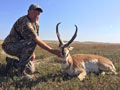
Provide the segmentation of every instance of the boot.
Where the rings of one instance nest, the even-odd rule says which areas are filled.
[[[31,74],[33,74],[35,71],[35,66],[33,62],[34,61],[29,61],[28,65],[27,63],[25,69],[26,73]]]
[[[19,62],[18,60],[10,57],[6,57],[7,66],[12,67],[13,69],[13,67],[17,68],[19,66],[17,66]]]
[[[33,79],[33,75],[32,74],[28,74],[24,68],[19,67],[18,70],[17,76],[24,76],[24,78],[26,78],[28,80],[32,80]]]

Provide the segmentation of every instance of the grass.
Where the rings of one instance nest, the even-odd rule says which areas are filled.
[[[3,50],[0,48],[0,57],[0,90],[120,90],[120,86],[119,84],[120,80],[120,76],[110,75],[106,75],[104,76],[100,75],[96,75],[92,73],[89,75],[87,75],[85,80],[81,82],[79,80],[77,77],[71,77],[64,74],[59,63],[59,58],[58,58],[52,54],[49,53],[38,47],[35,49],[36,59],[40,61],[40,62],[36,67],[35,79],[33,80],[27,80],[23,77],[18,77],[15,75],[16,71],[14,70],[8,73],[5,67],[6,65],[5,58],[7,55],[1,51]],[[83,53],[87,53],[91,54],[100,55],[109,58],[114,64],[118,72],[119,70],[120,72],[120,45],[118,44],[103,44],[97,43],[99,44],[93,43],[82,43],[76,42],[78,43],[73,43],[72,46],[75,47],[71,53],[72,54]],[[51,42],[47,41],[47,42],[51,47],[56,48],[58,43]]]

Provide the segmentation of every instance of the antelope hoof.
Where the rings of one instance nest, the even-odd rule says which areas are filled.
[[[114,72],[115,75],[118,75],[118,72]]]
[[[79,75],[78,77],[80,81],[83,81],[85,77],[86,76]]]
[[[105,72],[100,73],[104,76],[105,74]]]

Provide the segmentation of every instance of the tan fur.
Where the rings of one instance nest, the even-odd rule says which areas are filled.
[[[61,54],[63,57],[61,61],[61,65],[65,72],[72,76],[73,75],[78,75],[78,77],[80,80],[81,82],[84,79],[87,74],[88,73],[93,72],[98,73],[102,72],[103,76],[106,73],[112,72],[113,74],[117,74],[116,70],[112,62],[108,59],[104,57],[95,55],[87,54],[77,54],[70,56],[69,52],[70,48],[69,45],[70,47],[70,45],[74,40],[76,38],[78,29],[76,25],[75,26],[76,29],[74,34],[70,41],[67,42],[69,43],[65,43],[61,40],[60,35],[58,29],[58,27],[60,23],[59,22],[56,26],[56,33],[59,41],[59,45],[61,52]]]
[[[94,55],[88,54],[76,54],[71,56],[73,61],[74,61],[74,63],[75,65],[81,63],[83,61],[89,61],[94,59],[98,59],[99,63],[106,63],[107,61],[107,64],[112,64],[112,62],[108,59],[101,56]]]
[[[67,67],[63,69],[68,73],[68,74],[72,76],[73,75],[78,75],[78,77],[80,80],[80,81],[84,80],[85,76],[87,75],[87,71],[86,70],[83,66],[82,64],[86,62],[88,62],[92,60],[98,60],[98,61],[97,65],[100,70],[102,70],[102,72],[103,76],[106,72],[108,75],[111,71],[112,74],[117,74],[117,73],[113,64],[110,60],[104,57],[95,55],[87,54],[76,54],[71,56],[69,55],[66,57],[70,58],[66,61]],[[69,68],[73,67],[72,68],[72,69]]]

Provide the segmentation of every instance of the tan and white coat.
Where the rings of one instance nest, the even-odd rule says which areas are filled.
[[[74,75],[78,75],[78,77],[80,80],[81,82],[85,77],[86,75],[92,72],[98,74],[98,73],[102,73],[104,75],[105,73],[109,74],[111,73],[116,75],[117,73],[115,67],[112,62],[108,59],[104,57],[90,54],[75,54],[71,56],[69,52],[69,46],[73,41],[76,38],[77,34],[77,27],[75,24],[76,30],[76,31],[74,35],[70,41],[66,44],[64,44],[64,43],[60,38],[60,36],[58,30],[58,25],[61,23],[58,23],[56,27],[56,32],[58,39],[60,43],[59,48],[60,46],[61,54],[64,57],[62,58],[61,59],[61,66],[63,70],[67,73],[72,76]]]

